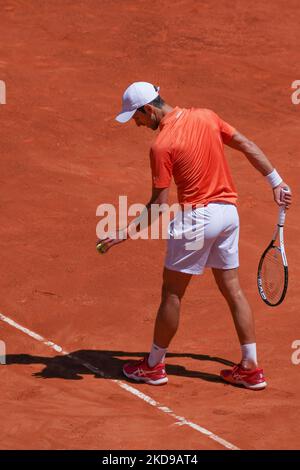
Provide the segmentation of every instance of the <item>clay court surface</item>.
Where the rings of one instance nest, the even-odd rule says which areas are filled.
[[[291,83],[299,77],[299,1],[256,2],[254,10],[249,1],[178,1],[59,0],[1,1],[0,79],[7,84],[7,105],[0,106],[1,120],[0,140],[1,214],[0,238],[1,254],[0,313],[80,358],[81,364],[67,357],[4,321],[0,321],[0,339],[6,342],[7,365],[1,365],[0,438],[2,449],[227,449],[299,449],[300,366],[291,363],[292,342],[300,338],[299,319],[299,174],[299,127],[300,107],[291,103]],[[158,388],[126,382],[120,373],[125,359],[141,357],[151,346],[153,324],[159,303],[165,240],[128,241],[102,257],[95,250],[96,207],[103,202],[117,204],[119,195],[128,195],[129,203],[146,203],[152,194],[148,150],[154,135],[148,128],[137,129],[133,122],[121,127],[113,118],[120,111],[122,91],[134,80],[160,84],[162,96],[170,105],[207,107],[214,111],[261,146],[294,192],[294,204],[288,215],[285,233],[291,280],[285,302],[277,308],[268,308],[259,298],[256,285],[256,270],[260,255],[270,238],[278,214],[268,185],[242,155],[230,149],[226,151],[239,193],[241,281],[256,315],[259,357],[270,387],[257,393],[223,384],[217,376],[226,363],[239,361],[239,346],[228,309],[216,289],[210,272],[193,279],[183,302],[181,326],[167,357],[168,386]],[[85,361],[103,374],[94,373],[81,363]],[[171,201],[176,202],[174,186]],[[217,436],[206,435],[202,428]]]

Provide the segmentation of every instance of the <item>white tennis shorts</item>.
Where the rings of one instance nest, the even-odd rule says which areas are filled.
[[[232,269],[239,266],[238,246],[239,236],[239,218],[237,209],[235,205],[222,202],[210,203],[206,206],[179,212],[169,224],[168,231],[167,252],[164,266],[168,269],[191,274],[202,274],[205,267],[223,269]]]

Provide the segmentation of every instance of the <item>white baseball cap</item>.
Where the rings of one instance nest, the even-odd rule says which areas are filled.
[[[128,87],[125,91],[123,95],[122,102],[122,110],[120,114],[116,117],[116,120],[121,123],[124,123],[130,120],[138,108],[139,108],[150,102],[156,98],[159,94],[159,87],[155,87],[151,83],[145,82],[135,82]]]

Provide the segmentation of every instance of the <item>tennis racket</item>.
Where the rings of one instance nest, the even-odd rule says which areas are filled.
[[[284,244],[284,226],[286,214],[286,210],[285,206],[280,206],[279,209],[278,221],[272,240],[263,253],[260,260],[258,268],[257,279],[258,291],[263,301],[268,305],[273,307],[281,304],[285,297],[288,285],[288,264]],[[289,187],[281,189],[284,192],[290,192]]]

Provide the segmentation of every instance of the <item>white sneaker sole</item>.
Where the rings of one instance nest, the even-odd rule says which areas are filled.
[[[233,381],[227,380],[223,377],[221,376],[224,382],[234,385],[241,385],[248,389],[257,390],[261,390],[267,387],[267,382],[264,381],[264,382],[258,384],[252,385],[251,385],[244,381]]]
[[[137,377],[137,376],[133,374],[128,374],[123,368],[123,373],[127,378],[135,380],[137,382],[143,382],[152,385],[162,385],[167,383],[168,381],[168,377],[165,377],[154,381],[149,378],[145,377]]]
[[[267,382],[264,381],[264,382],[258,384],[252,385],[250,385],[246,382],[242,381],[238,382],[246,388],[254,390],[261,390],[267,387]]]

